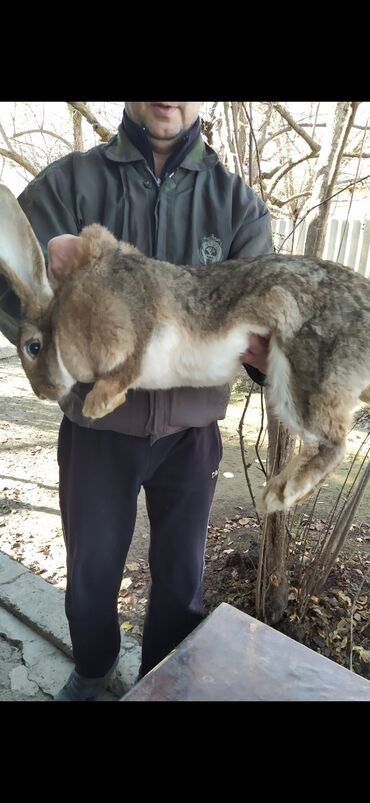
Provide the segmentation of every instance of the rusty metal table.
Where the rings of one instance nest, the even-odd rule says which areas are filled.
[[[370,701],[370,682],[228,604],[222,603],[165,659],[147,675],[122,698],[121,702],[140,701]]]

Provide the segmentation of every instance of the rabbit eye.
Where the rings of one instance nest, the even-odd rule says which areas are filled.
[[[36,339],[32,340],[25,344],[26,350],[28,355],[33,359],[37,357],[41,349],[41,344],[40,340]]]

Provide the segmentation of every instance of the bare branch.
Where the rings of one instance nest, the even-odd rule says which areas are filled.
[[[358,600],[365,582],[368,582],[370,578],[370,568],[367,573],[363,577],[361,582],[354,596],[351,607],[350,614],[350,631],[349,654],[349,669],[353,672],[353,642],[354,620],[354,616]]]
[[[252,464],[247,461],[244,440],[244,420],[250,400],[252,392],[255,386],[253,382],[252,383],[248,394],[245,398],[246,400],[242,415],[237,429],[239,436],[239,440],[240,444],[242,461],[246,480],[258,523],[261,524],[252,487],[248,471]]]
[[[291,127],[288,125],[280,129],[279,129],[266,138],[264,142],[264,146],[282,134],[286,133],[291,130]]]
[[[295,161],[289,163],[287,167],[284,168],[273,183],[269,190],[269,195],[273,191],[280,180],[290,171],[296,166],[301,163],[312,158],[316,158],[319,154],[311,152],[311,153]]]
[[[269,202],[276,206],[280,208],[287,204],[300,198],[308,197],[312,194],[309,190],[305,192],[299,193],[291,196],[283,201],[275,196],[269,196]]]
[[[40,171],[33,166],[28,160],[19,154],[14,151],[10,151],[0,148],[0,155],[17,163],[18,164],[34,176],[37,176]]]
[[[226,125],[227,137],[227,145],[225,142],[225,151],[227,148],[227,157],[230,164],[234,163],[234,169],[235,173],[238,173],[238,166],[236,156],[232,149],[234,147],[233,134],[231,128],[229,116],[230,102],[226,101],[223,103],[224,117]]]
[[[12,148],[13,150],[12,145],[0,121],[0,132],[3,138],[5,143],[11,152]]]
[[[280,246],[280,250],[282,249],[288,239],[293,236],[298,226],[302,224],[312,210],[331,200],[343,192],[350,189],[360,183],[370,178],[370,174],[368,174],[363,177],[359,178],[355,181],[352,181],[344,187],[313,206],[309,208],[307,212],[300,218],[294,226],[292,231],[287,235]]]
[[[113,132],[110,131],[101,124],[99,122],[95,116],[91,111],[86,103],[80,102],[74,102],[66,101],[72,108],[77,110],[86,119],[103,142],[106,142],[112,138]]]
[[[266,179],[270,179],[280,170],[287,164],[291,164],[289,163],[285,163],[282,165],[280,164],[278,165],[270,171],[268,172],[264,172],[261,174],[261,178]]]
[[[365,159],[370,158],[370,153],[363,153],[357,152],[349,153],[344,152],[343,154],[343,158],[358,158]]]
[[[303,127],[300,126],[294,119],[290,113],[282,104],[274,102],[272,105],[278,112],[289,124],[306,142],[314,153],[317,153],[320,149],[321,146],[307,134]]]
[[[252,188],[253,184],[253,146],[255,142],[252,136],[252,127],[253,109],[253,105],[251,101],[249,104],[250,119],[250,123],[249,128],[250,128],[249,141],[249,166],[248,164],[249,170],[249,184]]]
[[[13,134],[12,139],[16,139],[21,137],[24,135],[36,133],[45,134],[51,136],[60,141],[64,144],[71,150],[73,150],[73,145],[62,136],[50,130],[45,129],[42,127],[35,129],[30,129],[19,132]]]
[[[233,142],[235,149],[235,155],[237,162],[239,173],[244,182],[245,181],[245,177],[243,164],[243,160],[240,148],[240,142],[238,134],[239,124],[237,111],[236,106],[232,101],[231,106],[233,125],[233,129],[232,134]]]
[[[283,206],[285,202],[284,202],[275,196],[273,196],[269,195],[268,200],[270,206],[275,206],[279,208],[279,209]]]

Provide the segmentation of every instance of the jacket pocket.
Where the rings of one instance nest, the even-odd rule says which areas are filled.
[[[225,418],[231,390],[230,384],[222,386],[205,388],[183,388],[171,390],[169,393],[168,405],[169,415],[169,422],[170,427],[182,428],[201,427],[206,426],[212,422]]]

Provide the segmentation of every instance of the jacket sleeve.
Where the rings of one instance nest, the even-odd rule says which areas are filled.
[[[273,252],[273,246],[270,215],[266,206],[251,189],[244,185],[241,190],[241,196],[238,200],[239,204],[245,204],[245,213],[233,239],[229,255],[229,259],[233,258],[257,256]],[[245,369],[253,381],[262,386],[265,380],[265,376],[256,368],[247,364],[244,364]]]
[[[242,187],[238,186],[240,191],[234,199],[235,232],[230,248],[228,259],[233,259],[241,257],[253,257],[273,252],[273,245],[270,214],[265,204],[252,190],[242,183]]]
[[[80,230],[75,209],[75,203],[73,191],[73,154],[65,157],[44,170],[33,180],[26,187],[18,198],[18,202],[26,215],[33,229],[42,249],[45,259],[47,259],[47,244],[50,239],[60,234],[68,233],[78,235]]]

